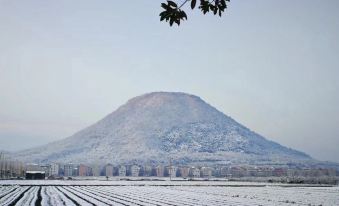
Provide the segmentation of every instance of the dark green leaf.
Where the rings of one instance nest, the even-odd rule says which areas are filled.
[[[167,4],[173,7],[177,8],[177,4],[175,2],[171,1],[166,1],[169,3]]]
[[[175,19],[175,22],[179,27],[180,23],[180,19]]]
[[[225,7],[226,7],[226,3],[225,0],[222,0],[220,1],[222,6]]]
[[[165,9],[166,11],[168,7],[165,3],[164,3],[161,3],[161,7]]]
[[[191,8],[194,9],[196,5],[196,0],[191,0]]]
[[[172,26],[174,21],[173,17],[172,19],[171,17],[169,24],[170,22],[170,26]]]
[[[216,6],[215,5],[213,11],[214,15],[216,15],[218,11],[218,7]]]
[[[184,17],[187,21],[187,16],[185,12],[183,11],[179,12],[181,13],[182,20]]]
[[[167,13],[167,11],[164,11],[160,13],[159,16],[165,16]]]

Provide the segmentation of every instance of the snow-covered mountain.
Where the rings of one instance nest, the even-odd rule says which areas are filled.
[[[301,152],[282,146],[277,143],[268,140],[238,123],[196,96],[183,93],[155,92],[133,98],[116,110],[95,124],[82,130],[70,137],[39,147],[19,152],[16,157],[25,161],[42,162],[49,162],[54,161],[58,162],[97,163],[129,163],[133,162],[144,163],[150,163],[167,162],[171,157],[174,162],[189,164],[208,162],[219,163],[231,162],[242,163],[268,163],[272,162],[285,163],[311,160],[311,157]]]

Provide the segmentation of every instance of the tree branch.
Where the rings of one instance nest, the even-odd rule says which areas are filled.
[[[227,3],[231,1],[229,0],[183,0],[179,7],[174,1],[176,0],[167,0],[167,3],[162,3],[161,6],[164,10],[159,14],[160,18],[160,21],[164,21],[169,22],[170,26],[172,26],[174,22],[175,23],[179,25],[180,25],[180,21],[187,20],[187,16],[184,10],[180,9],[188,2],[191,2],[191,8],[192,10],[196,8],[197,1],[201,1],[198,4],[198,9],[204,14],[211,12],[212,14],[222,16],[222,14],[227,8]]]
[[[179,9],[183,6],[189,1],[191,0],[186,0],[177,8]]]

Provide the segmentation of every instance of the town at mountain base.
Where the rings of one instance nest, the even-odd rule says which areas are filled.
[[[252,131],[210,105],[197,96],[176,92],[153,92],[133,98],[103,119],[67,138],[42,146],[22,151],[14,154],[15,158],[27,162],[45,163],[52,162],[72,163],[129,164],[155,164],[168,163],[171,158],[173,164],[188,165],[197,165],[249,164],[264,165],[313,164],[318,162],[305,153],[283,146],[275,142],[271,141]]]

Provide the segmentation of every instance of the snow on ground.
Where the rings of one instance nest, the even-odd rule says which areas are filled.
[[[48,180],[35,181],[21,180],[8,180],[6,181],[0,181],[0,205],[97,205],[156,205],[160,206],[165,205],[189,205],[193,206],[206,205],[270,205],[339,205],[339,187],[314,186],[259,183],[234,182],[218,181],[120,181],[78,180],[74,181]]]

